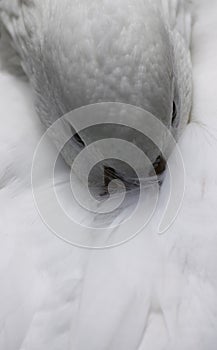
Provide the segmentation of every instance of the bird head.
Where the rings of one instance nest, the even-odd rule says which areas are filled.
[[[24,50],[23,58],[25,69],[30,78],[36,93],[36,104],[39,116],[46,127],[65,114],[84,106],[109,102],[114,102],[136,106],[154,115],[172,134],[177,140],[187,121],[191,106],[191,68],[189,50],[182,36],[171,26],[159,2],[123,0],[114,1],[108,0],[83,0],[79,1],[59,0],[41,2],[34,0],[30,6],[25,5],[24,17],[25,27],[28,34],[27,39],[22,39]],[[72,119],[68,126],[73,135],[62,150],[62,154],[66,162],[71,166],[76,155],[80,150],[97,139],[104,138],[121,138],[133,143],[145,152],[156,170],[160,174],[165,168],[165,160],[162,156],[162,151],[143,135],[138,132],[139,125],[135,118],[135,129],[113,124],[109,127],[104,125],[88,128],[77,132]],[[122,165],[122,171],[114,161],[102,164],[105,184],[115,177],[124,178],[132,178],[132,174]],[[163,138],[161,143],[163,148],[167,148],[167,138]],[[54,137],[54,141],[60,137],[57,133]],[[145,177],[151,172],[148,168]],[[88,114],[83,117],[88,118]]]

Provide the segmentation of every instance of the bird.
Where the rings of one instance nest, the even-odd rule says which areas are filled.
[[[183,25],[179,31],[169,10],[170,2],[142,0],[135,2],[131,0],[114,2],[108,1],[72,1],[64,0],[61,4],[57,1],[12,1],[9,6],[7,1],[2,0],[0,5],[2,24],[10,36],[13,45],[19,56],[21,65],[28,78],[35,93],[35,102],[37,113],[44,126],[48,128],[59,118],[71,111],[87,105],[109,102],[124,103],[139,107],[151,113],[164,124],[176,139],[180,136],[189,118],[192,101],[192,81],[189,45],[190,25]],[[157,172],[161,173],[165,168],[165,161],[159,149],[137,132],[118,126],[90,129],[76,133],[72,125],[67,125],[70,134],[72,128],[73,138],[63,146],[62,154],[66,162],[71,166],[76,154],[97,137],[120,137],[134,144],[144,151]],[[117,168],[117,162],[111,161],[104,162],[99,171],[104,174],[104,183],[116,177],[124,181],[128,187],[132,187],[130,180],[133,174],[122,164]],[[168,137],[164,137],[161,148],[165,149],[168,145]],[[57,143],[60,138],[59,129],[53,138]],[[151,168],[147,168],[146,178],[151,172]],[[96,182],[99,176],[95,174]]]
[[[213,38],[216,26],[215,3],[200,1],[200,16],[194,28],[193,43],[194,101],[190,120],[180,141],[187,172],[186,194],[180,214],[168,233],[160,237],[156,235],[153,223],[139,235],[128,243],[110,250],[98,251],[85,251],[67,245],[51,235],[40,221],[32,203],[29,176],[33,151],[41,134],[41,130],[32,107],[29,85],[13,77],[1,75],[1,88],[3,116],[0,147],[2,161],[1,172],[1,251],[0,344],[3,349],[74,349],[142,349],[165,349],[214,350],[216,346],[216,215],[215,211],[216,195],[216,165],[214,161],[216,152],[216,137],[215,118],[216,104],[213,89],[213,82],[216,71],[215,65],[216,49]],[[182,7],[179,2],[174,1],[168,9],[172,18],[172,25],[177,22],[177,16],[181,14],[179,30],[187,39],[183,25],[189,24],[189,16],[183,17]],[[12,2],[3,6],[1,1],[0,8],[7,14],[3,21],[8,21],[8,31],[10,20],[16,21],[21,2]],[[46,183],[46,178],[41,178],[42,183]],[[15,60],[17,65],[20,55]],[[30,6],[31,2],[25,1]]]

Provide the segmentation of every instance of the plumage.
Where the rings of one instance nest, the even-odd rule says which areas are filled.
[[[215,350],[216,346],[217,309],[216,298],[217,281],[216,270],[216,169],[215,158],[217,145],[215,115],[217,106],[213,92],[215,85],[217,48],[215,44],[216,20],[215,2],[210,0],[206,2],[199,1],[193,6],[196,10],[192,44],[194,91],[194,99],[191,120],[180,142],[184,158],[187,174],[186,192],[182,209],[170,230],[163,236],[156,235],[156,222],[158,218],[154,217],[149,226],[130,242],[114,249],[102,251],[88,251],[69,246],[52,235],[41,222],[33,203],[29,176],[35,147],[43,132],[34,112],[33,99],[27,83],[2,72],[0,78],[2,122],[0,148],[1,162],[0,177],[1,229],[0,262],[1,283],[0,304],[0,348],[5,350],[12,349],[92,350],[113,349],[125,350],[140,349],[161,350],[165,349],[178,350]],[[179,27],[183,22],[182,2],[175,1],[168,3],[164,0],[164,6],[173,14],[171,23],[175,24],[175,14],[180,15]],[[8,14],[16,17],[15,6],[19,2],[14,1],[14,8],[4,7]],[[60,180],[67,169],[63,167],[58,176]],[[41,176],[41,183],[46,184],[46,177]],[[167,191],[167,178],[163,190]],[[163,212],[164,208],[158,207],[159,213]],[[30,6],[32,2],[24,1]],[[51,146],[48,153],[53,151]],[[189,25],[189,17],[186,20]]]

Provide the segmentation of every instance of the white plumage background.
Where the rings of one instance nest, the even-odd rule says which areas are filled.
[[[43,131],[34,109],[33,97],[27,82],[6,71],[2,49],[2,67],[0,75],[0,111],[1,117],[0,140],[0,344],[1,350],[104,350],[144,350],[217,350],[217,254],[217,183],[216,179],[217,167],[216,161],[217,147],[217,102],[216,95],[217,67],[217,45],[216,41],[217,21],[217,2],[213,0],[191,2],[194,12],[191,50],[193,66],[193,81],[194,87],[191,119],[180,142],[186,169],[186,190],[183,204],[177,219],[164,236],[156,235],[153,222],[130,242],[112,249],[99,251],[91,250],[84,250],[68,245],[51,234],[42,222],[35,207],[32,196],[30,176],[33,153]],[[46,178],[41,177],[41,182],[46,184]]]

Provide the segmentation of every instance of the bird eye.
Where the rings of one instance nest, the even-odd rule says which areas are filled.
[[[84,142],[81,138],[77,132],[75,135],[74,133],[73,139],[79,144],[83,147],[85,147],[85,143]]]
[[[177,115],[177,109],[176,104],[173,100],[173,106],[172,121],[172,126],[176,126],[175,123],[176,123]]]

